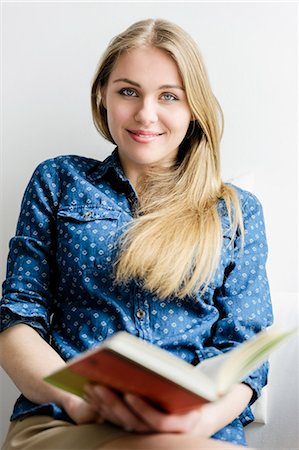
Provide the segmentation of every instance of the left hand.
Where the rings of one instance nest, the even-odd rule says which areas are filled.
[[[191,410],[187,412],[176,414],[171,414],[160,411],[139,397],[129,394],[124,397],[130,407],[142,420],[148,424],[152,431],[167,433],[183,433],[197,435],[205,437],[209,437],[217,431],[217,426],[214,417],[213,411],[214,405],[210,403],[205,404],[199,408]]]

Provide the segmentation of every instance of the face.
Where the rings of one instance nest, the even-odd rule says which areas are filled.
[[[120,159],[127,176],[137,176],[149,166],[162,164],[175,159],[179,146],[186,134],[191,118],[191,111],[189,107],[181,78],[175,61],[165,52],[159,49],[146,47],[131,50],[121,55],[110,75],[108,83],[103,92],[103,104],[107,110],[107,114],[109,130],[118,148]]]

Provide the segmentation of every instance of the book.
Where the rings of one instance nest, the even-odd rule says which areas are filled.
[[[214,357],[205,360],[194,366],[165,350],[160,348],[124,331],[117,332],[101,344],[73,358],[60,369],[45,378],[48,383],[82,397],[84,396],[84,385],[90,382],[107,386],[120,394],[131,393],[138,395],[150,402],[165,412],[174,413],[184,412],[198,407],[205,403],[215,401],[229,391],[233,385],[241,381],[265,361],[273,350],[295,333],[297,329],[287,330],[272,326],[230,350]]]

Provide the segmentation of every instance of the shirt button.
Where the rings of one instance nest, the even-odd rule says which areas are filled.
[[[144,319],[145,315],[145,311],[141,309],[138,309],[136,313],[137,318],[140,319]]]

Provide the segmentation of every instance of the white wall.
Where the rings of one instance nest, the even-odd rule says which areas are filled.
[[[2,211],[1,230],[0,276],[3,280],[8,241],[14,232],[22,193],[35,166],[45,158],[68,153],[85,155],[101,159],[111,152],[112,146],[99,137],[92,123],[89,102],[90,83],[100,55],[112,37],[136,20],[151,17],[161,17],[174,21],[186,29],[198,42],[207,65],[214,91],[222,106],[225,117],[225,130],[222,149],[223,175],[225,179],[251,172],[255,174],[255,191],[263,203],[270,251],[268,265],[268,271],[272,290],[279,292],[297,292],[297,164],[297,62],[297,3],[171,2],[90,2],[2,3],[3,49],[3,126],[1,207]]]
[[[101,159],[111,151],[111,146],[99,137],[92,123],[89,104],[90,83],[99,57],[111,37],[136,20],[149,17],[161,17],[173,20],[188,30],[198,42],[207,65],[214,90],[223,108],[226,122],[222,149],[224,178],[255,171],[255,188],[264,205],[270,250],[268,269],[273,289],[279,291],[297,291],[296,263],[297,234],[296,211],[297,206],[296,189],[296,132],[297,122],[296,99],[296,3],[159,3],[83,3],[7,3],[3,5],[3,167],[4,247],[1,252],[1,263],[4,261],[7,241],[14,231],[21,195],[34,167],[45,158],[64,153],[82,154]]]

